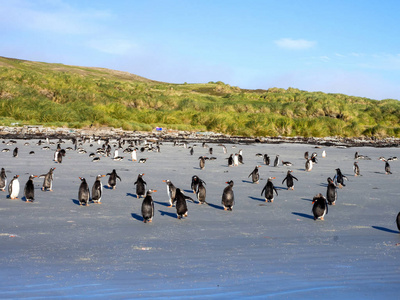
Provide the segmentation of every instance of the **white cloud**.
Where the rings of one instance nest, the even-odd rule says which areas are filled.
[[[284,38],[274,41],[275,44],[282,48],[286,49],[297,50],[301,50],[308,49],[314,47],[317,43],[314,41],[310,41],[302,39],[298,39],[296,40],[288,38]]]
[[[138,48],[137,45],[128,40],[124,39],[119,39],[109,38],[107,39],[93,39],[87,42],[87,45],[91,48],[98,50],[98,51],[110,54],[121,55],[126,54]]]

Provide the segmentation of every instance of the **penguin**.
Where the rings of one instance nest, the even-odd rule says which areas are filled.
[[[63,156],[59,150],[58,152],[57,159],[57,163],[61,164],[62,162],[62,158]]]
[[[58,162],[59,150],[58,149],[54,152],[54,156],[53,161]]]
[[[16,199],[18,199],[19,191],[20,191],[20,187],[19,180],[18,179],[19,175],[15,175],[11,181],[10,182],[8,188],[9,194],[9,198],[13,200]]]
[[[200,156],[202,157],[199,157],[199,166],[202,171],[205,167],[205,160],[204,156]]]
[[[239,164],[239,154],[235,154],[233,157],[233,166],[238,166]]]
[[[266,184],[263,189],[261,193],[262,196],[265,191],[265,201],[267,202],[271,202],[271,204],[274,200],[274,190],[277,196],[278,194],[278,193],[272,182],[273,179],[275,179],[275,177],[269,177]]]
[[[38,177],[40,178],[44,177],[43,185],[42,187],[42,191],[47,191],[45,190],[54,191],[52,190],[52,186],[53,178],[54,178],[53,173],[56,168],[50,168],[49,172],[47,174],[43,174]]]
[[[115,189],[116,187],[117,182],[117,178],[121,181],[122,181],[120,177],[117,174],[115,169],[112,169],[114,170],[110,173],[107,173],[106,176],[110,176],[108,180],[108,187],[112,187],[112,189]]]
[[[139,161],[139,163],[146,163],[147,159],[148,158],[141,158]]]
[[[263,160],[265,165],[270,165],[270,156],[269,158],[268,154],[264,154]]]
[[[345,180],[347,180],[347,177],[341,173],[341,171],[338,167],[336,170],[336,174],[333,179],[339,187],[340,188],[344,187],[345,186],[344,181]]]
[[[311,156],[311,160],[313,164],[318,163],[317,154],[316,152],[313,152]]]
[[[1,168],[0,177],[0,190],[4,192],[7,185],[7,178],[6,173],[4,168]]]
[[[335,205],[335,203],[337,199],[337,189],[336,185],[335,185],[333,180],[330,177],[327,179],[328,183],[326,198],[329,205]]]
[[[98,175],[97,174],[96,179],[92,187],[92,202],[96,203],[97,204],[101,204],[101,202],[103,191],[103,186],[101,182],[101,178],[107,176],[105,175]]]
[[[84,205],[89,206],[89,201],[90,197],[89,188],[85,178],[80,177],[78,178],[82,181],[81,182],[78,193],[78,200],[80,205]]]
[[[94,157],[92,160],[92,162],[99,162],[100,161],[100,157]]]
[[[227,154],[227,150],[226,146],[222,144],[218,144],[219,147],[220,145],[223,149],[223,153],[226,154]]]
[[[252,182],[256,184],[259,184],[259,180],[260,176],[259,177],[259,172],[258,168],[262,166],[256,166],[254,170],[249,174],[248,179],[251,175],[252,177]]]
[[[396,218],[396,222],[398,230],[400,231],[400,212],[399,212]]]
[[[180,219],[184,217],[187,217],[188,213],[188,210],[186,201],[187,199],[191,199],[193,202],[193,199],[184,195],[181,190],[182,189],[177,188],[176,191],[175,199],[174,200],[176,203],[177,218]]]
[[[286,179],[286,182],[288,190],[290,189],[294,190],[294,183],[293,179],[295,179],[297,181],[299,180],[290,173],[294,172],[292,170],[288,170],[286,176],[282,182],[282,185]]]
[[[190,155],[193,155],[194,153],[194,149],[192,146],[190,149]]]
[[[13,157],[18,157],[18,147],[16,147],[13,151]]]
[[[168,207],[172,207],[174,203],[176,194],[176,188],[173,183],[169,180],[163,180],[167,185],[167,192],[169,199],[170,206]]]
[[[137,198],[144,197],[145,195],[145,187],[147,184],[143,179],[144,173],[142,173],[138,175],[137,179],[134,184],[136,185],[136,196]]]
[[[239,164],[244,164],[243,159],[243,153],[242,155],[243,151],[241,150],[239,150],[238,156],[238,160]]]
[[[191,188],[194,194],[195,193],[196,193],[198,186],[201,180],[197,175],[194,175],[193,177],[192,175]]]
[[[307,150],[304,154],[304,157],[307,161],[309,157],[309,153]]]
[[[234,165],[234,163],[233,154],[229,154],[231,155],[228,157],[228,167],[233,167]]]
[[[232,211],[234,204],[234,194],[233,190],[234,182],[231,180],[228,182],[225,183],[229,185],[228,186],[224,188],[221,202],[224,208],[224,210]]]
[[[326,158],[326,152],[324,149],[321,156],[323,157],[321,158]]]
[[[312,170],[313,166],[312,160],[311,159],[307,159],[305,165],[305,170],[309,172]]]
[[[197,191],[196,195],[199,202],[199,205],[203,204],[207,204],[206,199],[206,193],[205,182],[202,180],[201,179],[198,185],[197,190]]]
[[[312,202],[313,206],[312,208],[312,212],[314,216],[314,220],[320,219],[318,220],[324,220],[325,215],[328,213],[328,207],[326,204],[326,198],[320,193],[314,197]]]
[[[152,193],[157,192],[157,190],[149,189],[147,192],[145,197],[142,203],[141,212],[142,212],[143,222],[146,223],[148,222],[151,223],[154,216],[154,204],[152,196]]]
[[[358,165],[358,162],[354,162],[353,169],[355,176],[362,176],[360,173],[360,169]]]
[[[211,146],[209,149],[209,154],[212,155],[213,153],[213,148]]]
[[[280,162],[279,158],[279,154],[278,156],[277,154],[274,162],[274,167],[278,167]]]
[[[287,161],[282,161],[282,165],[285,166],[292,166],[293,164],[291,162]]]
[[[28,180],[25,185],[24,192],[24,194],[26,202],[33,202],[34,200],[34,188],[33,179],[39,176],[34,175],[30,175]]]
[[[391,170],[390,165],[387,160],[383,160],[385,161],[385,173],[386,175],[391,174],[392,174]]]

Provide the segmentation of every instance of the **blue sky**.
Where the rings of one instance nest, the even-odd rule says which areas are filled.
[[[258,89],[295,87],[302,90],[340,93],[377,99],[400,99],[400,20],[398,16],[400,0],[382,0],[377,1],[359,0],[308,0],[274,1],[248,0],[244,1],[192,0],[89,1],[79,0],[0,0],[0,56],[73,65],[101,67],[125,71],[156,80],[175,83],[200,83],[212,81],[220,81],[243,88]]]

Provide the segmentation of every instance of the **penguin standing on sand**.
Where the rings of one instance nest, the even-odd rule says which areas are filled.
[[[391,174],[392,174],[390,165],[386,159],[383,159],[383,160],[385,163],[385,173],[386,175]]]
[[[191,188],[194,194],[195,193],[196,193],[198,186],[201,180],[197,175],[194,175],[193,177],[192,175]]]
[[[40,178],[44,177],[43,185],[42,187],[42,191],[47,191],[45,190],[53,191],[52,188],[53,177],[54,177],[53,173],[56,168],[50,168],[49,172],[47,174],[43,174],[38,177]]]
[[[89,187],[87,183],[85,178],[80,177],[78,178],[82,181],[81,182],[78,193],[78,200],[80,205],[84,205],[89,206],[90,193],[89,192]]]
[[[205,158],[206,157],[203,156],[199,157],[199,166],[202,171],[205,167]]]
[[[136,194],[137,198],[144,197],[146,191],[145,191],[147,183],[144,181],[143,177],[145,174],[143,173],[141,174],[139,174],[137,179],[134,184],[136,185]]]
[[[279,155],[276,155],[276,157],[274,161],[274,167],[278,167],[280,162]]]
[[[16,147],[13,151],[13,157],[18,157],[18,147]]]
[[[234,193],[232,188],[233,188],[234,183],[231,179],[229,182],[225,182],[229,185],[223,189],[222,200],[221,202],[224,208],[224,210],[232,211],[234,204]]]
[[[97,174],[96,179],[92,187],[92,201],[97,204],[101,204],[101,202],[103,191],[103,186],[101,182],[101,178],[107,176],[105,175],[98,175]]]
[[[9,198],[13,200],[16,199],[18,199],[18,197],[20,189],[20,184],[18,179],[19,175],[15,175],[11,181],[10,182],[8,188],[9,194]]]
[[[273,179],[275,179],[275,177],[269,177],[266,184],[263,189],[261,193],[262,196],[265,191],[265,201],[267,202],[271,202],[271,204],[274,200],[274,190],[277,196],[278,194],[278,193],[272,182]]]
[[[106,176],[109,176],[108,183],[108,187],[112,187],[112,189],[115,189],[116,187],[117,182],[117,178],[121,181],[122,181],[120,177],[117,174],[115,169],[113,169],[111,173],[107,173]]]
[[[313,206],[312,208],[312,212],[314,216],[314,220],[320,219],[318,220],[324,220],[325,215],[328,213],[328,207],[326,204],[326,198],[320,193],[314,197],[312,202]]]
[[[309,172],[312,170],[313,166],[312,160],[311,159],[307,159],[305,165],[305,169],[308,173]]]
[[[294,183],[293,179],[295,179],[297,181],[299,180],[290,173],[294,172],[292,170],[288,170],[286,177],[283,179],[282,184],[283,184],[285,180],[287,185],[288,190],[290,189],[294,190]]]
[[[7,178],[6,173],[4,168],[1,168],[0,177],[0,189],[1,191],[5,191],[5,189],[7,185]]]
[[[133,161],[137,161],[137,151],[135,148],[131,153],[131,160]]]
[[[206,193],[205,182],[202,180],[201,179],[198,185],[196,195],[199,202],[199,204],[207,204],[206,199]]]
[[[192,198],[189,197],[184,195],[181,190],[182,189],[177,188],[176,191],[175,199],[174,200],[176,203],[177,218],[180,219],[184,217],[187,217],[188,213],[188,210],[186,200],[190,200],[193,202],[194,202]]]
[[[25,200],[28,202],[33,202],[34,200],[34,188],[33,179],[39,176],[34,175],[30,175],[28,180],[25,185],[24,192]]]
[[[362,176],[360,173],[360,169],[358,163],[359,162],[354,162],[353,169],[355,176]]]
[[[158,191],[156,190],[149,189],[147,192],[145,197],[142,203],[141,211],[142,213],[143,221],[144,223],[151,222],[154,216],[154,204],[152,196],[152,192],[153,193]]]
[[[330,177],[327,179],[328,183],[327,192],[326,196],[328,204],[331,205],[335,205],[335,203],[337,199],[337,189],[336,185],[335,185],[333,180]]]
[[[264,154],[263,161],[265,165],[270,165],[270,156],[269,158],[268,154]]]
[[[347,180],[347,177],[341,173],[341,171],[338,167],[336,170],[336,174],[333,179],[339,187],[340,188],[344,187],[345,186],[344,181],[345,180]]]
[[[172,207],[174,203],[176,194],[176,188],[173,183],[169,180],[163,180],[167,185],[167,192],[169,199],[170,206],[168,207]]]
[[[258,168],[262,166],[256,166],[254,170],[249,174],[248,179],[251,175],[252,179],[252,182],[258,184],[259,184],[259,179],[260,177]]]
[[[396,222],[398,230],[400,231],[400,212],[399,212],[396,218]]]
[[[233,154],[230,154],[229,158],[228,159],[228,167],[234,166],[234,163]]]
[[[307,161],[309,158],[309,153],[307,150],[304,154],[304,157]]]
[[[233,157],[233,166],[238,166],[239,164],[239,154],[235,153]]]

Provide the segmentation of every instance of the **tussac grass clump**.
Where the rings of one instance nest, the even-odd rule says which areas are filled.
[[[379,101],[366,98],[318,92],[309,92],[291,88],[286,89],[272,88],[265,90],[245,90],[219,82],[211,82],[204,84],[172,84],[153,81],[129,73],[97,68],[87,68],[18,60],[0,57],[0,125],[10,125],[14,123],[37,125],[81,128],[89,125],[148,131],[157,126],[180,130],[197,131],[211,131],[234,135],[249,136],[298,136],[311,137],[340,136],[344,137],[373,136],[381,138],[389,136],[400,137],[400,102],[396,100],[387,100]]]

